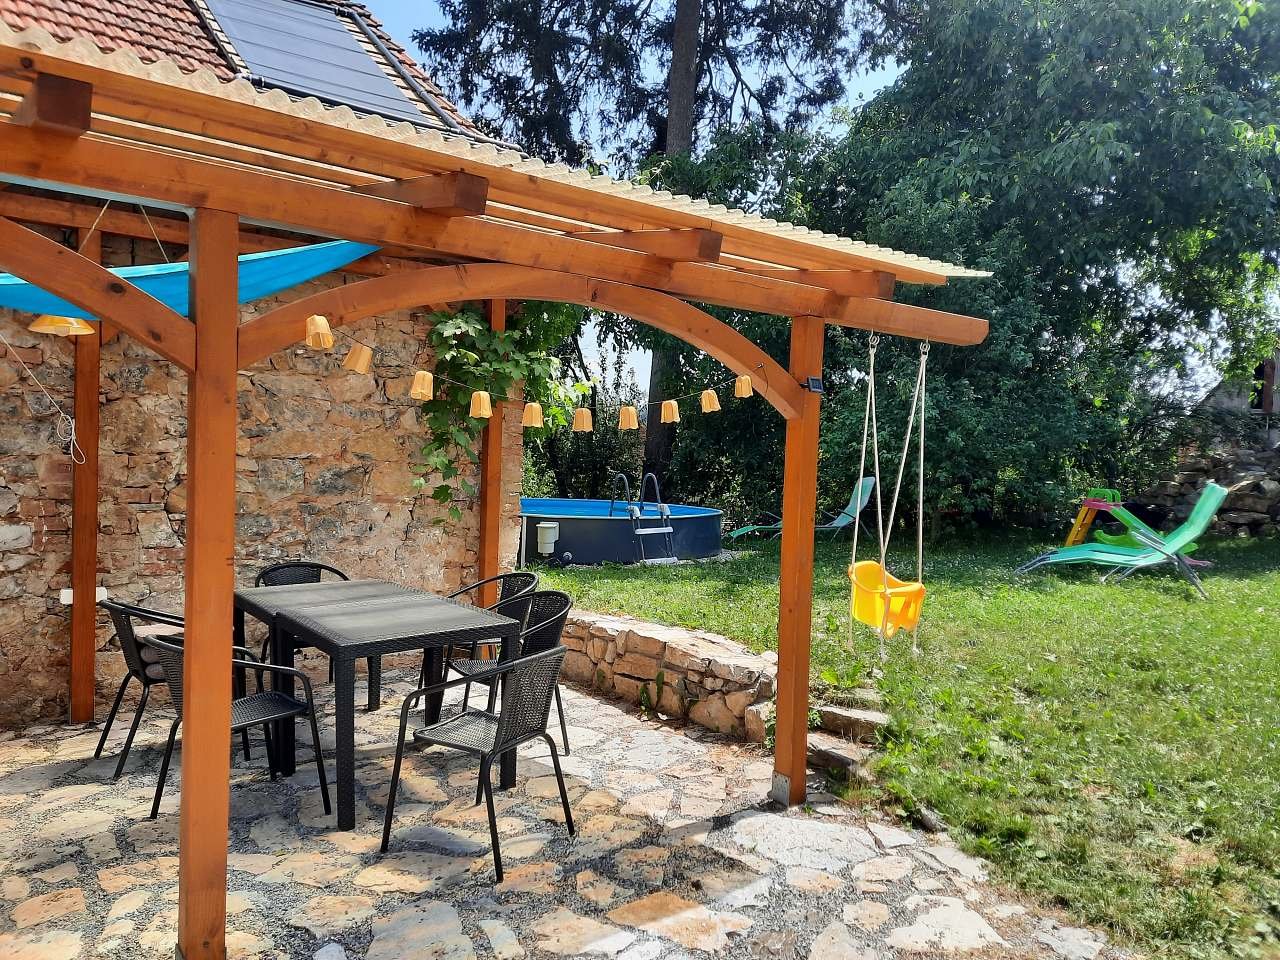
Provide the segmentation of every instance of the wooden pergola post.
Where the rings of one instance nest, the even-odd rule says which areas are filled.
[[[501,526],[504,418],[506,403],[496,399],[492,402],[492,415],[483,431],[480,460],[478,568],[478,579],[482,580],[497,575],[501,567],[500,547]],[[501,331],[506,329],[506,299],[490,299],[485,302],[485,313],[492,330]],[[481,592],[480,602],[486,606],[497,600],[497,585],[487,585]]]
[[[779,597],[778,656],[775,760],[771,799],[788,806],[803,802],[806,791],[807,728],[812,610],[812,588],[820,407],[820,394],[807,390],[802,394],[800,415],[786,422]],[[801,385],[810,377],[821,377],[825,326],[820,318],[804,316],[792,320],[789,372]]]
[[[71,588],[72,596],[69,668],[70,678],[70,722],[90,723],[94,720],[96,680],[96,596],[100,411],[99,406],[100,356],[103,329],[99,322],[94,333],[74,337],[74,384],[73,409],[77,444],[83,455],[83,463],[73,459],[72,470]],[[79,230],[80,254],[96,262],[101,259],[101,235]]]
[[[226,877],[229,816],[229,768],[235,513],[235,454],[237,422],[238,216],[224,211],[197,208],[191,222],[190,314],[195,323],[195,364],[188,378],[187,510],[186,514],[184,694],[180,818],[178,957],[182,960],[221,960],[225,959]]]

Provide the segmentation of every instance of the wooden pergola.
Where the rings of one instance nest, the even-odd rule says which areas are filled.
[[[0,266],[99,317],[98,333],[75,340],[75,415],[85,462],[73,468],[71,720],[94,719],[95,592],[97,556],[99,350],[105,337],[128,334],[187,373],[189,410],[185,589],[187,698],[181,802],[178,956],[224,958],[229,734],[237,414],[237,372],[304,338],[305,317],[320,312],[335,326],[399,308],[463,301],[486,301],[492,324],[505,324],[507,299],[554,299],[627,315],[695,345],[752,382],[786,421],[774,799],[791,805],[804,799],[814,525],[820,395],[808,383],[822,374],[824,326],[834,324],[959,345],[976,344],[986,336],[987,322],[892,301],[897,282],[936,284],[981,273],[530,160],[521,154],[411,128],[201,74],[181,74],[171,63],[145,64],[126,52],[104,54],[83,40],[60,45],[39,29],[16,34],[0,23],[0,182],[0,245]],[[158,238],[189,246],[190,320],[100,267],[93,242],[78,254],[21,223],[89,230],[109,197],[170,212],[153,220]],[[337,237],[379,245],[381,251],[349,268],[367,278],[301,298],[241,325],[236,293],[238,254],[310,242]],[[483,439],[479,576],[498,573],[503,404],[497,403]],[[789,368],[687,300],[791,317]],[[153,225],[122,208],[102,214],[98,232],[151,238]]]

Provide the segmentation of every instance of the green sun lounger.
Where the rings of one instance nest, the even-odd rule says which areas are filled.
[[[828,521],[815,527],[815,533],[824,532],[831,532],[833,536],[857,521],[858,516],[868,503],[875,484],[875,477],[864,477],[860,485],[854,490],[846,507],[836,514],[828,514]],[[781,518],[769,514],[777,523],[755,524],[742,527],[725,534],[731,541],[748,534],[765,534],[780,535],[782,527]]]
[[[1093,542],[1055,549],[1040,555],[1018,568],[1017,573],[1025,573],[1045,565],[1087,563],[1115,568],[1106,578],[1123,579],[1138,570],[1170,563],[1195,587],[1202,597],[1208,598],[1192,566],[1207,566],[1205,562],[1189,561],[1186,557],[1189,548],[1204,534],[1229,492],[1219,484],[1209,482],[1202,491],[1190,515],[1182,525],[1167,535],[1162,535],[1143,523],[1119,505],[1097,505],[1100,509],[1118,517],[1127,527],[1139,545],[1131,546]]]

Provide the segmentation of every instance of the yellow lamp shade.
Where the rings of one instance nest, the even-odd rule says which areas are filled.
[[[372,358],[372,351],[367,345],[360,343],[354,343],[342,363],[343,368],[362,374],[368,374],[371,368]]]
[[[572,427],[572,432],[591,432],[593,429],[593,422],[591,409],[580,407],[575,409]]]
[[[474,418],[491,418],[492,414],[492,410],[490,394],[485,391],[474,391],[471,398],[470,407],[470,416]]]
[[[620,407],[619,411],[618,426],[618,430],[638,430],[638,416],[636,406],[625,405]]]
[[[736,378],[734,392],[735,397],[740,398],[748,398],[752,396],[752,378],[748,375],[741,375]]]
[[[544,423],[543,411],[540,403],[536,402],[530,402],[525,404],[522,417],[522,426],[537,428],[543,427]]]
[[[421,401],[430,401],[433,397],[433,376],[430,372],[422,371],[417,371],[414,376],[410,392],[411,398]]]
[[[305,345],[310,348],[327,350],[333,347],[334,339],[326,317],[316,314],[308,317],[306,321],[306,330]]]
[[[721,410],[720,402],[714,389],[706,389],[700,395],[701,409],[703,413],[717,412]]]
[[[42,315],[29,325],[29,330],[33,332],[61,336],[77,336],[95,333],[95,327],[83,319],[48,315]]]
[[[661,412],[661,423],[675,423],[680,421],[680,415],[677,400],[666,400],[662,401]]]

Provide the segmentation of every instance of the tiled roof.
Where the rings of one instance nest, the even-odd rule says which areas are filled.
[[[235,74],[188,0],[20,0],[0,0],[0,19],[17,31],[29,26],[40,26],[61,42],[83,36],[105,51],[127,50],[147,62],[171,60],[184,70],[211,69],[220,79],[231,80]]]

